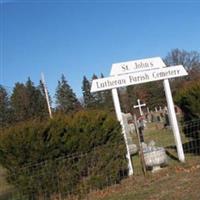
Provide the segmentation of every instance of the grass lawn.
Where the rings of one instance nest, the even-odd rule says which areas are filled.
[[[199,188],[200,182],[200,162],[193,161],[191,165],[185,164],[179,164],[175,166],[165,168],[160,171],[153,174],[149,174],[145,177],[140,175],[141,176],[134,176],[125,180],[119,185],[113,186],[108,188],[104,190],[91,195],[88,200],[96,199],[94,200],[200,200],[200,192]]]

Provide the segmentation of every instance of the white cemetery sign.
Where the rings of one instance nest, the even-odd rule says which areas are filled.
[[[188,74],[182,65],[167,67],[160,57],[156,57],[154,58],[149,58],[145,59],[126,62],[117,63],[112,65],[111,74],[110,72],[110,77],[98,79],[93,80],[92,83],[91,92],[103,91],[104,90],[112,89],[113,100],[117,117],[121,124],[126,146],[129,172],[129,176],[133,174],[133,169],[130,154],[128,147],[127,139],[123,122],[121,109],[118,95],[117,88],[137,84],[153,81],[164,80],[163,84],[164,84],[165,93],[167,100],[169,116],[170,121],[174,135],[178,153],[179,160],[184,162],[185,160],[180,134],[176,117],[174,107],[172,96],[169,83],[168,78],[173,78],[188,75]]]
[[[182,65],[176,65],[178,66],[174,66],[157,69],[148,70],[136,72],[132,72],[127,74],[115,76],[112,76],[93,80],[92,83],[91,92],[94,92],[106,90],[116,88],[123,87],[131,85],[139,84],[154,81],[163,80],[165,79],[178,77],[187,75],[186,71]]]
[[[138,105],[134,105],[134,108],[139,108],[140,116],[144,115],[143,114],[143,112],[141,108],[142,107],[146,106],[146,104],[140,104],[140,99],[137,99]]]

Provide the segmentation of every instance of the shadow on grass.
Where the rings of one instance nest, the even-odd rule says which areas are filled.
[[[185,154],[189,153],[188,154],[200,155],[200,139],[193,139],[195,138],[191,139],[192,140],[183,144],[183,150]],[[178,160],[177,156],[175,156],[172,152],[171,154],[170,149],[177,151],[176,150],[176,146],[174,145],[170,145],[172,146],[167,146],[166,149],[166,153],[170,158],[174,160]]]
[[[194,139],[188,142],[183,144],[183,148],[185,153],[191,153],[195,155],[200,155],[200,139]]]
[[[176,157],[178,156],[173,155],[169,150],[166,150],[166,153],[169,158],[170,156],[170,159],[177,161],[178,161],[180,160]],[[177,149],[173,146],[169,146],[171,147],[167,147],[165,148],[170,148]]]

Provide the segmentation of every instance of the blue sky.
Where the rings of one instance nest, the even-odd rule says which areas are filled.
[[[81,89],[83,76],[86,75],[89,80],[95,72],[98,76],[101,73],[108,77],[112,63],[120,62],[157,56],[165,57],[170,50],[174,48],[184,49],[188,51],[194,50],[200,52],[200,1],[132,1],[120,0],[85,1],[69,0],[55,1],[51,0],[47,1],[11,1],[1,0],[0,21],[1,55],[0,60],[0,84],[10,87],[13,87],[16,82],[25,82],[29,76],[33,82],[37,85],[39,81],[41,72],[45,73],[45,78],[52,97],[54,95],[57,84],[62,72],[79,98],[82,94]]]

